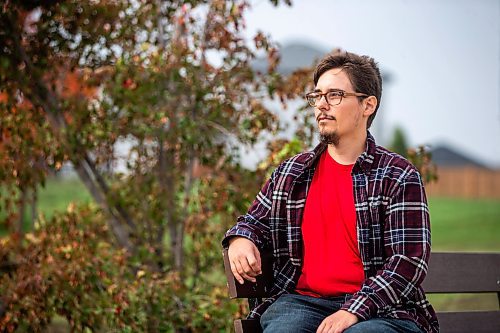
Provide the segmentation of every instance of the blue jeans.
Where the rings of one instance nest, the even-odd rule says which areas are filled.
[[[265,311],[260,320],[264,333],[279,333],[308,332],[315,333],[318,327],[325,318],[330,315],[339,310],[346,301],[351,298],[351,295],[327,298],[319,298],[296,294],[283,294]],[[390,333],[424,333],[413,321],[407,320],[388,318],[374,318],[369,320],[359,322],[344,331],[344,333],[373,333],[377,332]]]

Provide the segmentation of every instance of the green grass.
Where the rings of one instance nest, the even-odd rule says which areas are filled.
[[[428,199],[431,215],[432,240],[433,251],[500,251],[500,200],[447,198],[433,197]],[[83,203],[92,201],[90,194],[79,179],[53,179],[48,180],[45,187],[38,190],[38,212],[43,214],[49,220],[55,212],[65,210],[70,202]],[[0,234],[5,233],[0,224]],[[27,220],[30,215],[28,208],[26,215]]]
[[[431,218],[432,241],[433,251],[472,251],[476,252],[489,251],[500,252],[500,201],[496,200],[476,199],[478,200],[451,198],[435,198],[429,198],[429,203]]]
[[[431,197],[429,203],[431,217],[433,251],[500,251],[500,200],[447,198]],[[83,203],[92,201],[91,196],[79,179],[57,179],[53,178],[48,180],[44,188],[40,188],[38,194],[38,206],[39,212],[44,214],[49,220],[56,211],[65,211],[70,202]],[[29,209],[26,214],[29,218]]]
[[[47,182],[46,187],[39,190],[39,199],[38,203],[40,212],[44,214],[48,219],[57,211],[65,211],[70,202],[81,203],[88,203],[93,201],[90,194],[79,179],[68,179],[66,180],[52,179]]]
[[[479,200],[431,197],[429,201],[431,216],[432,239],[433,251],[500,251],[500,201],[483,199]],[[68,179],[64,180],[50,179],[44,188],[40,188],[38,204],[39,212],[44,214],[49,219],[57,211],[64,211],[70,202],[80,203],[93,201],[91,196],[79,179]]]
[[[38,214],[43,214],[46,219],[50,219],[55,213],[65,211],[71,202],[78,203],[88,203],[93,201],[92,197],[80,180],[76,178],[65,179],[51,178],[46,183],[45,187],[39,187],[38,192],[38,200],[37,204]],[[31,211],[30,207],[26,207],[24,225],[24,230],[29,232],[30,226],[30,222],[29,222]],[[3,215],[0,210],[0,236],[6,233],[5,227],[1,220]]]

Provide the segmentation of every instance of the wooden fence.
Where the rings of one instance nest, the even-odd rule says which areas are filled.
[[[483,198],[500,199],[500,170],[491,170],[474,167],[438,167],[438,181],[431,184],[426,185],[426,191],[429,196],[444,196],[451,197],[474,198]]]

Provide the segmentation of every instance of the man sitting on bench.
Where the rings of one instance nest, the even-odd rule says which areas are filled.
[[[248,317],[259,319],[265,333],[289,332],[438,332],[439,328],[435,312],[427,300],[421,286],[427,272],[430,249],[429,213],[422,181],[417,169],[404,158],[377,145],[368,130],[380,105],[382,84],[379,68],[372,58],[347,52],[336,52],[325,57],[318,65],[314,74],[314,90],[305,96],[312,107],[319,131],[320,143],[314,150],[299,154],[285,161],[277,168],[258,194],[247,214],[239,217],[236,225],[228,231],[222,245],[227,247],[232,272],[239,282],[252,281],[261,273],[260,253],[265,250],[273,254],[273,285],[270,297],[252,311]]]

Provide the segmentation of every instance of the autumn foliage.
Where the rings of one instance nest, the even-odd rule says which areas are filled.
[[[130,259],[125,251],[116,249],[109,238],[103,214],[94,207],[80,207],[70,206],[66,212],[49,221],[39,221],[35,230],[27,234],[21,244],[10,238],[1,239],[0,256],[3,271],[0,277],[0,294],[2,298],[2,312],[0,318],[0,326],[4,332],[25,331],[42,332],[56,314],[65,319],[73,331],[80,332],[86,329],[119,332],[198,332],[229,328],[231,314],[238,314],[237,305],[228,303],[225,286],[219,283],[203,290],[208,285],[190,286],[180,281],[179,275],[174,273],[155,273],[136,261],[130,270]]]
[[[198,332],[227,330],[234,316],[242,315],[240,305],[228,302],[220,254],[220,241],[224,232],[248,206],[268,171],[283,155],[292,154],[311,140],[306,121],[293,142],[269,142],[270,156],[257,171],[244,170],[240,167],[238,149],[242,145],[251,146],[282,131],[277,116],[265,103],[266,99],[276,99],[284,103],[302,94],[310,80],[310,69],[300,70],[286,78],[275,72],[279,59],[279,48],[262,32],[248,40],[244,35],[244,13],[250,8],[246,1],[71,1],[8,1],[0,4],[0,223],[9,233],[0,239],[0,331],[42,331],[55,316],[64,317],[73,331],[166,332]],[[22,213],[28,202],[36,203],[36,189],[65,165],[70,165],[95,200],[90,207],[69,207],[67,212],[47,221],[40,215],[28,233],[24,233]],[[256,56],[267,57],[269,65],[267,72],[259,73],[251,67]]]

